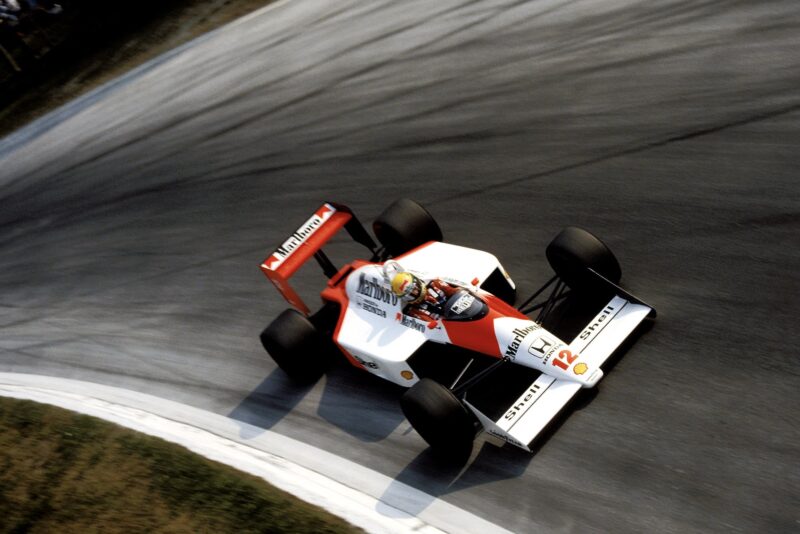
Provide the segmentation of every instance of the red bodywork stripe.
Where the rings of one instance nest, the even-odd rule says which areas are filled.
[[[496,297],[484,292],[480,292],[480,296],[489,305],[489,313],[481,319],[476,321],[441,321],[453,345],[468,349],[502,359],[503,353],[498,343],[493,321],[498,318],[509,317],[514,317],[526,320],[531,320],[513,307]]]
[[[349,276],[354,270],[370,263],[362,260],[357,260],[344,266],[336,275],[329,280],[327,286],[321,293],[321,297],[323,300],[339,304],[340,308],[339,317],[332,338],[338,347],[352,365],[360,369],[364,369],[364,366],[347,351],[338,341],[340,331],[349,303],[349,299],[346,292],[346,282]]]

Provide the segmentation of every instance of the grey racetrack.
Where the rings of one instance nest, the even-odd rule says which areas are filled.
[[[797,335],[800,312],[800,3],[793,1],[677,0],[372,2],[291,0],[200,39],[0,142],[0,370],[63,376],[143,391],[257,424],[356,461],[518,532],[787,532],[800,530],[800,426]],[[573,411],[533,455],[485,444],[464,470],[437,466],[398,410],[399,389],[341,364],[312,388],[293,388],[261,349],[257,333],[286,306],[258,268],[259,263],[326,199],[346,203],[367,223],[396,197],[415,197],[436,216],[448,241],[495,252],[525,294],[550,277],[543,249],[563,225],[581,225],[604,237],[623,265],[623,286],[659,308],[659,319],[630,348],[600,383],[598,394]],[[337,261],[348,260],[359,250],[337,237],[330,250]],[[311,301],[323,280],[310,269],[299,283]]]

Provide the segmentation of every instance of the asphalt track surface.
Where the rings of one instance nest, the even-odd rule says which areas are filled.
[[[146,392],[223,414],[302,440],[381,472],[516,531],[786,532],[800,529],[800,427],[797,354],[800,211],[800,3],[788,1],[504,1],[374,2],[295,0],[275,7],[200,40],[73,104],[0,143],[0,369],[82,379]],[[551,275],[542,250],[561,226],[578,223],[608,241],[623,265],[623,285],[658,308],[659,317],[606,375],[597,394],[571,413],[533,455],[485,444],[463,470],[437,466],[397,409],[400,390],[342,365],[310,389],[293,388],[262,351],[256,335],[285,306],[257,268],[260,261],[325,199],[347,203],[367,223],[395,197],[416,197],[438,218],[448,241],[494,251],[525,293]],[[330,249],[334,258],[349,259],[357,250],[339,238]],[[310,296],[321,281],[310,271],[300,284]]]

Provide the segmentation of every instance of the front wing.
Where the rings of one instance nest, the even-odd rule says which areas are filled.
[[[562,379],[558,379],[546,374],[540,374],[503,413],[498,419],[492,419],[471,403],[468,396],[464,399],[467,406],[472,410],[487,432],[508,442],[529,451],[534,440],[568,403],[582,387],[578,382]],[[654,313],[653,309],[642,303],[636,303],[616,295],[603,309],[569,345],[571,351],[580,355],[581,360],[593,367],[602,365],[645,318]]]

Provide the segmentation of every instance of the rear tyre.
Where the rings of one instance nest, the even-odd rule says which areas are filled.
[[[260,336],[261,343],[279,367],[294,381],[301,384],[309,384],[319,379],[326,369],[328,360],[325,356],[327,351],[325,340],[306,316],[294,309],[288,309],[283,312],[269,325],[262,332]]]
[[[373,223],[373,230],[378,240],[393,258],[429,241],[442,241],[443,236],[440,228],[428,211],[419,204],[409,199],[399,199],[382,212]]]
[[[477,422],[474,416],[458,398],[447,388],[431,379],[423,378],[401,397],[401,407],[404,414],[414,428],[438,456],[458,461],[469,457],[477,430]]]
[[[558,234],[547,247],[546,256],[551,266],[559,277],[569,286],[574,289],[590,289],[596,280],[587,269],[591,268],[612,282],[617,284],[621,277],[621,268],[616,258],[607,246],[598,238],[586,230],[575,227],[567,227]]]

